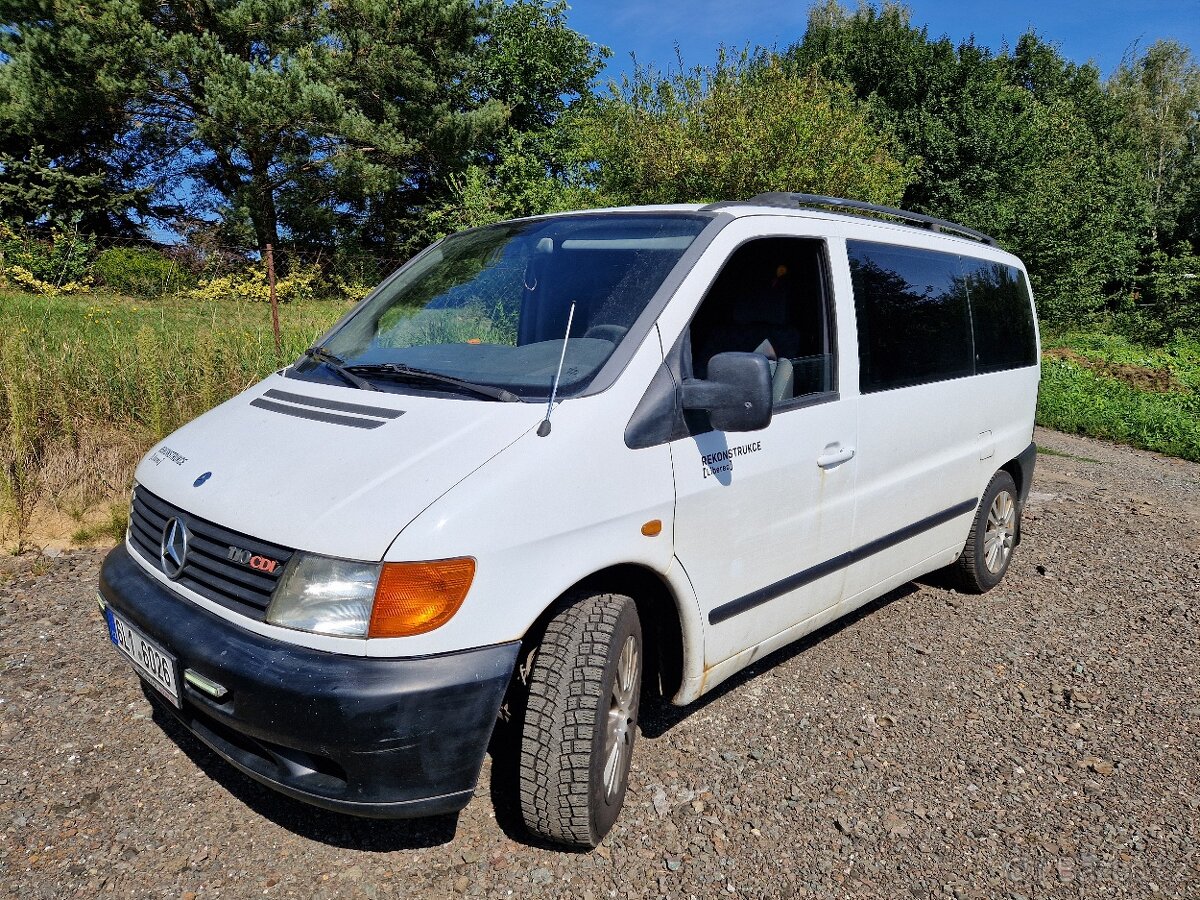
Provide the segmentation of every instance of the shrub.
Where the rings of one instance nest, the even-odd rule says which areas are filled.
[[[101,252],[92,267],[93,275],[114,292],[143,297],[153,297],[179,290],[183,285],[184,277],[181,269],[176,263],[159,252],[151,249],[126,247],[114,247]]]
[[[374,283],[338,274],[326,274],[316,265],[294,266],[285,276],[277,277],[276,294],[280,304],[296,301],[329,300],[342,302],[362,300],[374,287]],[[263,269],[255,267],[205,278],[186,294],[190,299],[207,302],[229,300],[267,303],[270,298],[268,278]]]
[[[259,267],[205,279],[189,292],[191,299],[207,302],[222,300],[236,300],[254,302],[269,302],[270,296],[268,280],[265,271]],[[316,286],[321,276],[320,270],[315,267],[296,267],[287,276],[276,279],[276,295],[279,303],[314,300]]]
[[[49,295],[87,292],[92,278],[87,274],[94,245],[91,240],[82,236],[75,227],[53,227],[47,239],[20,234],[0,223],[0,264],[4,276],[31,291]]]

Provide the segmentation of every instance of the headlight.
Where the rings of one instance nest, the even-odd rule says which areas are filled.
[[[473,580],[475,561],[470,557],[426,562],[377,564],[351,561],[300,553],[281,583],[268,610],[267,623],[316,633],[355,637],[403,637],[429,632],[447,622],[459,609]]]
[[[381,564],[357,562],[301,553],[296,564],[292,565],[277,590],[268,611],[266,622],[295,629],[324,634],[358,637],[366,636]]]

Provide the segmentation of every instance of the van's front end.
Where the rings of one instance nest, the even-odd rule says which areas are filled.
[[[213,750],[250,777],[307,803],[360,815],[402,817],[452,812],[468,803],[527,629],[592,562],[580,551],[560,556],[539,581],[539,535],[576,535],[582,547],[587,523],[635,533],[654,568],[669,568],[672,488],[667,447],[629,477],[626,496],[589,482],[595,506],[560,491],[525,536],[487,526],[499,508],[511,514],[543,485],[589,476],[570,468],[590,452],[620,447],[625,423],[661,360],[653,321],[697,253],[714,216],[675,210],[589,214],[506,223],[446,238],[397,273],[298,361],[180,429],[154,448],[138,466],[127,539],[103,563],[99,598],[113,644],[135,667],[150,696]],[[654,544],[623,522],[666,517],[668,538]],[[599,549],[630,560],[616,541]],[[627,390],[609,390],[635,369]],[[549,417],[561,433],[547,437]]]
[[[381,393],[351,403],[342,389],[273,377],[167,438],[137,469],[127,542],[107,557],[99,585],[111,636],[160,698],[199,738],[247,774],[302,800],[357,814],[387,816],[425,815],[456,809],[468,802],[519,645],[480,638],[446,651],[391,658],[373,654],[374,644],[427,635],[456,615],[473,585],[476,562],[472,556],[382,563],[394,535],[443,492],[536,425],[540,414],[531,405],[459,403]]]

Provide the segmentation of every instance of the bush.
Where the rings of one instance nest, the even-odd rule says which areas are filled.
[[[188,293],[192,299],[203,302],[234,300],[249,302],[269,302],[270,292],[267,275],[262,268],[256,267],[203,280]],[[276,295],[278,302],[309,301],[315,298],[321,275],[320,270],[315,267],[296,267],[287,276],[276,279]]]
[[[152,249],[125,247],[114,247],[100,253],[92,267],[93,275],[114,292],[141,297],[152,297],[175,292],[183,286],[184,274],[179,266],[172,260]]]
[[[50,295],[88,292],[92,278],[87,274],[94,243],[80,234],[76,228],[53,227],[48,238],[39,238],[20,234],[0,223],[0,274],[30,291]]]
[[[342,302],[362,300],[374,287],[375,283],[359,280],[352,272],[350,277],[326,273],[317,265],[298,265],[276,280],[276,299],[281,303],[329,300]],[[226,300],[267,303],[270,295],[267,275],[262,267],[254,267],[204,278],[188,291],[186,296],[198,301],[207,302]]]

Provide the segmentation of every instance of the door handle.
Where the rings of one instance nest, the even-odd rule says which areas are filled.
[[[822,454],[817,459],[818,466],[824,468],[829,468],[852,459],[855,454],[854,448],[840,446],[835,444],[827,446]]]

